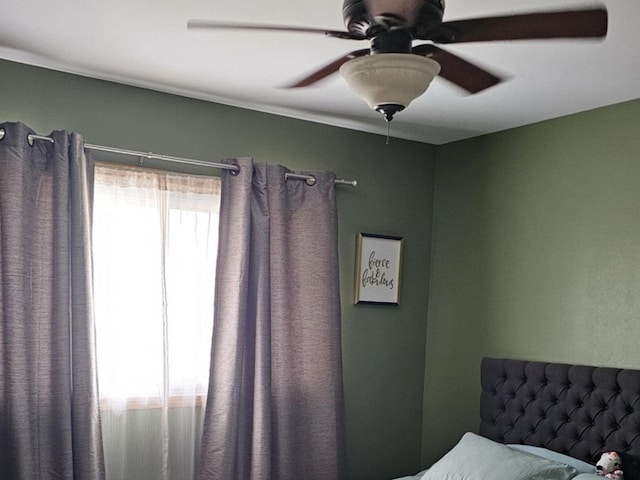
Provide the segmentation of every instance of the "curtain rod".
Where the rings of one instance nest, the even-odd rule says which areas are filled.
[[[145,158],[183,164],[228,170],[235,172],[239,171],[239,167],[235,165],[211,162],[187,158],[157,154],[150,152],[145,152],[85,143],[84,148],[92,150],[119,154],[139,157],[140,159]],[[311,175],[306,175],[291,173],[285,173],[285,180],[291,179],[304,180],[306,184],[311,186],[316,183],[316,179]],[[27,139],[31,145],[35,139],[53,143],[54,141],[51,137],[29,134]],[[356,180],[335,179],[335,184],[348,185],[355,188],[358,185]],[[5,133],[4,129],[0,129],[0,140],[4,139]]]

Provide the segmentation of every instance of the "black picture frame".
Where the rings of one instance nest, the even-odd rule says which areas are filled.
[[[357,236],[354,299],[354,304],[386,304],[399,305],[404,241],[402,237],[361,232]]]

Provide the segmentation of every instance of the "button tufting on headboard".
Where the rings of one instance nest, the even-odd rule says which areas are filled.
[[[640,370],[635,370],[486,358],[482,360],[481,373],[482,388],[480,414],[481,418],[480,434],[493,440],[505,443],[523,443],[548,448],[594,464],[602,452],[613,450],[622,454],[625,480],[640,480],[640,375]]]

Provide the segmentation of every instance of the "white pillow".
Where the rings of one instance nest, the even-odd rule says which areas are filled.
[[[489,479],[504,480],[569,480],[578,474],[577,470],[571,466],[551,461],[541,457],[513,449],[470,432],[463,435],[460,441],[422,476],[419,480],[485,480]]]
[[[545,448],[526,445],[512,444],[507,445],[512,448],[539,456],[555,462],[561,463],[572,466],[580,473],[596,474],[597,470],[595,466],[570,456],[559,453]]]
[[[420,480],[421,476],[422,475],[427,471],[425,470],[424,470],[415,475],[402,477],[393,479],[394,480]],[[600,480],[603,480],[601,477]]]

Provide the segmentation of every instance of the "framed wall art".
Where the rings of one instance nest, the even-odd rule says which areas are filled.
[[[400,283],[401,276],[403,241],[402,237],[363,233],[359,233],[357,237],[356,255],[355,304],[369,303],[382,304],[399,304]]]

